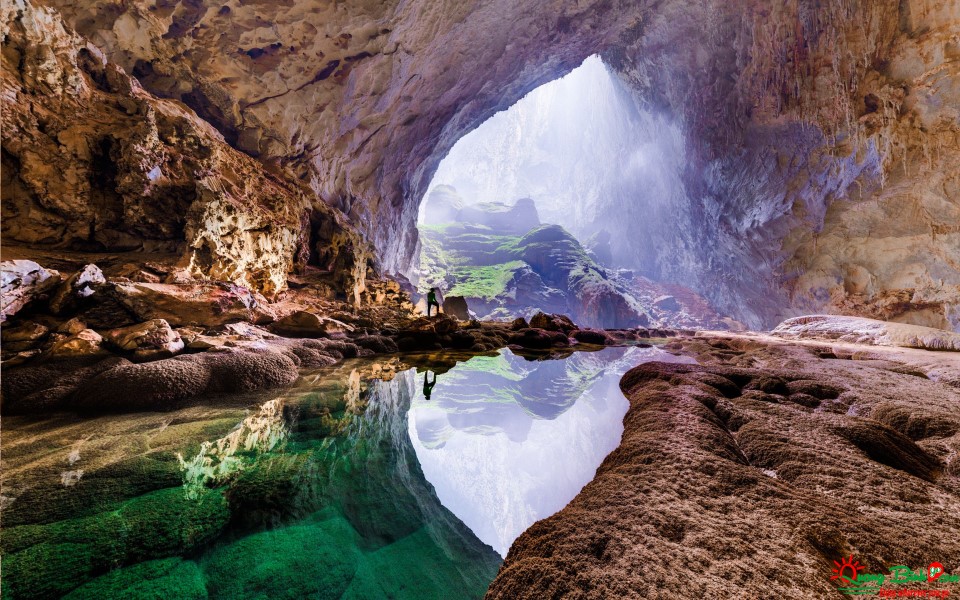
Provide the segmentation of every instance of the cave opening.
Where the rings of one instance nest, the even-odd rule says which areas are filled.
[[[661,266],[664,256],[656,241],[666,228],[676,227],[676,206],[683,204],[684,135],[670,119],[641,104],[597,54],[565,75],[535,89],[507,109],[496,114],[457,141],[438,166],[420,206],[418,225],[421,247],[417,274],[422,290],[436,287],[448,296],[462,296],[477,318],[528,318],[539,311],[566,314],[588,326],[608,328],[647,326],[682,327],[719,326],[724,319],[693,289],[663,280]]]

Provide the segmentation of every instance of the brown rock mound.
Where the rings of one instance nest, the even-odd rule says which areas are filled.
[[[958,437],[956,427],[922,427],[906,415],[935,415],[949,425],[960,419],[960,396],[946,384],[897,371],[903,367],[886,361],[820,360],[812,349],[752,341],[695,339],[682,343],[713,363],[707,366],[648,363],[629,371],[620,384],[631,403],[621,444],[601,465],[594,480],[562,511],[534,525],[516,541],[489,591],[488,598],[841,598],[830,578],[835,560],[852,555],[872,573],[886,573],[888,566],[902,564],[921,569],[933,560],[954,566],[960,562],[960,481],[956,478]],[[821,406],[815,409],[793,399],[810,399]]]

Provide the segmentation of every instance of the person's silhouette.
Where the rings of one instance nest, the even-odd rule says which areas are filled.
[[[430,289],[427,295],[427,316],[429,317],[431,313],[431,307],[437,307],[437,313],[439,316],[440,305],[437,299],[436,288],[430,288]]]
[[[425,374],[423,389],[423,392],[425,399],[429,400],[431,396],[432,390],[436,383],[436,375],[434,372],[432,381],[429,380],[430,371],[426,371]]]

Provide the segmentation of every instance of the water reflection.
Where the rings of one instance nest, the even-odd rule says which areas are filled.
[[[256,460],[258,454],[279,449],[289,432],[282,414],[283,399],[277,398],[263,403],[254,414],[246,418],[233,430],[226,435],[216,440],[202,442],[198,454],[186,461],[181,454],[177,453],[177,459],[184,474],[184,487],[188,498],[196,499],[206,487],[222,483]],[[243,455],[236,455],[242,451]]]
[[[442,503],[453,512],[481,539],[504,557],[513,541],[529,526],[563,508],[592,478],[599,463],[618,445],[623,431],[622,420],[629,405],[619,389],[619,380],[626,370],[644,361],[689,362],[655,348],[616,348],[590,353],[577,353],[564,360],[528,361],[505,349],[493,357],[476,357],[449,370],[431,394],[425,393],[414,400],[409,415],[409,432],[425,476],[433,484]]]
[[[625,403],[616,386],[623,370],[643,360],[673,360],[658,350],[613,348],[594,353],[579,352],[561,360],[528,361],[506,350],[490,356],[445,355],[346,361],[337,367],[305,373],[293,388],[266,396],[210,399],[204,404],[166,413],[141,413],[81,419],[69,414],[4,419],[4,452],[0,459],[4,598],[173,597],[246,598],[479,598],[492,580],[511,541],[531,523],[562,507],[592,475],[602,458],[618,444]]]

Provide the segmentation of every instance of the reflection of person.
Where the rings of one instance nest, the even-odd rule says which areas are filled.
[[[436,292],[436,288],[430,288],[430,289],[427,295],[427,316],[429,317],[431,313],[431,307],[436,306],[439,315],[440,305],[437,300]]]
[[[429,400],[431,396],[432,390],[436,383],[436,373],[433,374],[433,380],[431,381],[428,379],[431,372],[426,370],[425,375],[423,389],[423,393],[426,399]]]

